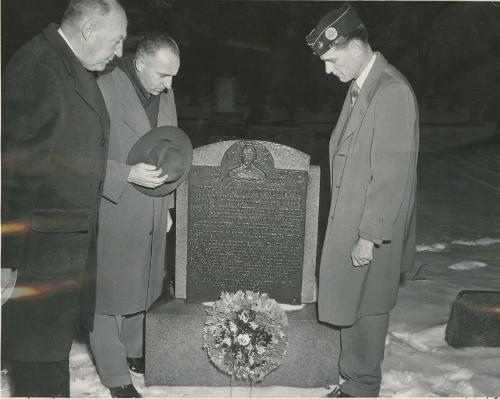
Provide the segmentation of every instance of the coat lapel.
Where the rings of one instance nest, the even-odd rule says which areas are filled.
[[[359,130],[367,110],[372,100],[382,73],[387,66],[387,62],[381,54],[377,52],[375,61],[369,74],[361,90],[347,121],[345,124],[344,133],[339,144],[335,149],[334,154],[342,145],[342,143]],[[349,93],[346,99],[349,98]]]
[[[116,68],[114,72],[121,84],[118,86],[119,94],[116,100],[118,102],[123,106],[123,120],[125,124],[127,124],[137,137],[141,137],[145,133],[151,130],[151,125],[145,111],[135,90],[135,89],[126,74],[121,69]]]
[[[344,129],[347,120],[349,116],[350,108],[350,96],[349,94],[350,88],[349,88],[340,114],[336,125],[332,133],[330,144],[330,154],[334,154],[337,148],[338,141]]]
[[[102,123],[103,127],[107,130],[109,129],[109,116],[101,93],[97,85],[95,78],[92,73],[86,70],[65,41],[57,31],[58,27],[54,24],[50,24],[44,32],[49,41],[52,42],[63,60],[70,75],[75,80],[75,89],[78,94],[98,115]]]

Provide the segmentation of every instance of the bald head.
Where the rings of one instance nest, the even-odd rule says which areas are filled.
[[[99,71],[104,70],[106,64],[112,60],[115,55],[121,57],[123,49],[123,42],[126,36],[127,20],[125,12],[117,0],[71,0],[62,21],[61,28],[83,66],[87,69],[93,71]]]

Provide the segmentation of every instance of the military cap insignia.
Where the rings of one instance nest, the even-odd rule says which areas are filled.
[[[325,36],[328,40],[332,41],[336,39],[338,35],[337,30],[333,27],[328,27],[325,32]]]
[[[323,42],[319,41],[317,44],[317,46],[318,50],[322,50],[323,46],[324,46]]]

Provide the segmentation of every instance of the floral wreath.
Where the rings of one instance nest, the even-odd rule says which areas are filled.
[[[237,291],[235,294],[223,292],[219,300],[214,303],[207,311],[208,315],[205,322],[203,338],[203,347],[212,363],[223,372],[240,379],[248,379],[252,381],[260,381],[270,372],[278,367],[285,355],[288,340],[285,332],[288,324],[287,316],[274,299],[270,299],[267,294],[261,294],[248,291]]]

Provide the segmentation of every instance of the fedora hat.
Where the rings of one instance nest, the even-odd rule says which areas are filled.
[[[187,176],[192,162],[193,150],[191,142],[188,136],[179,128],[172,126],[162,126],[153,129],[145,134],[134,144],[129,153],[126,161],[127,165],[134,165],[141,162],[154,165],[158,168],[162,168],[162,176],[167,174],[168,178],[165,183],[155,188],[148,188],[132,183],[137,190],[146,195],[156,197],[164,196],[175,190],[184,180]]]

